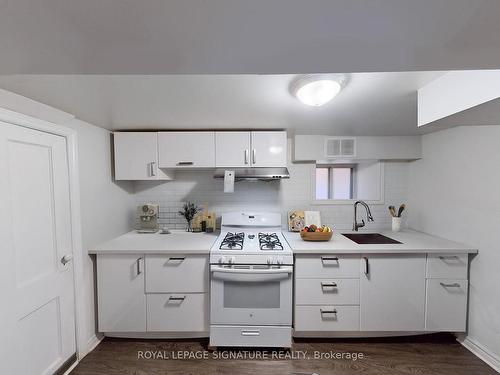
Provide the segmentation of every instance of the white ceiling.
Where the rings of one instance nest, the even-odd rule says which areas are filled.
[[[0,0],[0,74],[169,74],[294,73],[405,71],[500,68],[500,1],[494,0],[208,0]]]
[[[0,87],[70,113],[85,121],[110,129],[171,129],[284,128],[295,134],[376,135],[398,135],[417,134],[426,130],[417,128],[417,101],[416,90],[442,73],[438,72],[399,72],[395,73],[349,73],[348,83],[336,98],[322,107],[311,107],[304,105],[289,93],[289,85],[296,75],[174,75],[130,76],[80,75],[76,76],[40,75],[0,76]]]

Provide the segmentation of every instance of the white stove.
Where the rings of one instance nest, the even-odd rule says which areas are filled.
[[[229,213],[222,215],[221,234],[211,250],[210,259],[210,264],[256,264],[279,265],[293,265],[293,254],[289,246],[281,232],[281,215],[277,213],[241,213]]]
[[[210,346],[238,346],[291,347],[293,257],[292,251],[281,232],[281,215],[276,213],[237,213],[233,212],[222,215],[221,234],[211,250],[210,255],[211,303],[210,326]]]

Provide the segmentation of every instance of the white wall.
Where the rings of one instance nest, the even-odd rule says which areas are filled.
[[[500,126],[475,126],[454,128],[423,136],[423,159],[410,163],[409,203],[411,208],[408,223],[410,227],[442,237],[469,244],[479,249],[479,254],[471,261],[470,278],[470,294],[468,326],[468,339],[482,347],[500,360],[500,243],[498,236],[500,225]]]
[[[243,181],[235,183],[235,194],[223,194],[223,180],[213,179],[213,171],[178,171],[174,181],[160,183],[151,181],[135,182],[136,193],[134,198],[137,205],[148,202],[160,204],[160,222],[165,224],[171,228],[185,229],[185,220],[176,213],[185,201],[191,201],[200,205],[208,202],[210,209],[216,212],[218,217],[224,212],[241,210],[268,211],[279,212],[283,214],[282,224],[286,225],[286,212],[293,210],[321,210],[322,222],[337,229],[344,230],[352,228],[353,214],[353,204],[343,205],[310,205],[313,198],[312,188],[313,164],[292,164],[289,159],[288,167],[290,174],[290,180],[269,182],[255,181]],[[367,229],[389,228],[391,224],[390,217],[386,207],[391,204],[398,205],[407,201],[408,177],[408,162],[385,162],[385,204],[370,205],[375,221],[367,224]],[[358,213],[360,220],[364,214],[362,210]]]
[[[88,249],[95,245],[128,231],[132,225],[133,215],[133,203],[132,186],[131,182],[121,183],[112,182],[111,171],[110,132],[74,118],[74,116],[21,96],[4,90],[0,90],[0,107],[72,128],[77,131],[78,143],[78,155],[81,209],[83,265],[83,294],[85,299],[84,306],[85,310],[80,312],[83,319],[83,324],[80,328],[83,342],[90,345],[94,342],[96,331],[94,295],[94,266],[91,258],[87,253]]]

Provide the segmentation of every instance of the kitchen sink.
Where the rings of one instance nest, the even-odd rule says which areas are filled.
[[[401,244],[401,242],[385,236],[379,233],[342,233],[342,235],[359,244]]]

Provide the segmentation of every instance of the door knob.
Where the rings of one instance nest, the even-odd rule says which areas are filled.
[[[73,255],[71,254],[67,254],[65,255],[61,258],[61,262],[64,266],[65,265],[69,262],[73,260]]]

